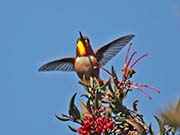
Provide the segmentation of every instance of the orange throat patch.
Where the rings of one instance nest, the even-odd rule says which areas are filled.
[[[77,44],[77,49],[80,56],[84,56],[87,55],[87,51],[83,43],[81,43],[83,42],[79,40]]]

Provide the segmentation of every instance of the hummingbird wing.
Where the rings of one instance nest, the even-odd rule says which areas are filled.
[[[124,46],[130,42],[135,35],[127,35],[122,37],[121,37],[117,39],[116,39],[109,43],[96,50],[95,53],[96,57],[99,62],[101,66],[103,66],[117,54]]]
[[[74,67],[75,57],[66,57],[68,58],[63,58],[58,60],[52,61],[44,65],[39,68],[39,71],[75,71]]]

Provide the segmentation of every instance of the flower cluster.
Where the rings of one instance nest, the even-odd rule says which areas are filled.
[[[79,128],[78,128],[77,132],[81,135],[90,135],[91,133],[96,134],[100,134],[107,133],[113,129],[114,125],[114,123],[111,118],[107,117],[97,116],[93,116],[95,117],[86,117],[84,121],[83,122],[82,126]]]

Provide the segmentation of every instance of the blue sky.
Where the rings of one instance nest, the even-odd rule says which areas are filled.
[[[1,110],[0,121],[0,134],[9,135],[15,134],[16,135],[36,135],[40,134],[47,135],[58,135],[62,134],[69,135],[74,135],[67,127],[67,123],[58,121],[53,115],[67,112],[70,97],[76,92],[78,92],[77,100],[77,104],[83,89],[78,83],[78,78],[75,73],[56,72],[46,73],[39,73],[38,68],[43,64],[51,60],[67,56],[75,55],[76,41],[79,31],[88,36],[94,49],[118,37],[128,34],[135,34],[136,36],[133,40],[133,50],[138,50],[138,55],[145,53],[151,54],[135,66],[137,74],[133,77],[134,81],[153,85],[161,90],[161,94],[157,94],[150,90],[146,90],[151,93],[154,98],[150,102],[145,95],[135,90],[130,94],[126,100],[126,104],[131,108],[131,102],[137,98],[140,100],[139,111],[144,114],[144,117],[147,123],[154,122],[152,115],[171,102],[177,102],[180,95],[179,77],[180,61],[179,63],[180,53],[180,2],[177,0],[170,0],[132,1],[128,0],[114,1],[92,0],[88,1],[78,0],[74,1],[66,0],[67,1],[53,0],[49,1],[45,0],[33,0],[29,1],[23,0],[7,0],[0,2],[0,46],[1,44],[0,55],[1,60],[0,81],[1,92],[0,101]],[[105,66],[109,70],[113,64],[119,75],[127,47],[125,47],[122,51]],[[108,78],[107,75],[101,72],[101,78]]]

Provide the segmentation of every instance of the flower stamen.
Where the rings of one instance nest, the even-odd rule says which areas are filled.
[[[133,52],[133,53],[130,58],[127,64],[128,67],[132,59],[135,55],[136,53],[137,55],[137,51]]]
[[[124,64],[127,64],[128,57],[132,44],[133,43],[130,43],[127,51],[125,59]]]
[[[152,99],[151,95],[144,90],[134,85],[131,85],[131,87],[136,89],[137,90],[141,91],[143,93],[147,96],[149,96],[147,97],[151,100]]]
[[[131,68],[133,68],[135,64],[143,58],[149,55],[147,54],[145,54],[143,55],[136,60],[130,67]]]
[[[153,90],[157,92],[158,93],[160,93],[160,90],[154,87],[144,84],[136,84],[139,86],[145,87]]]

